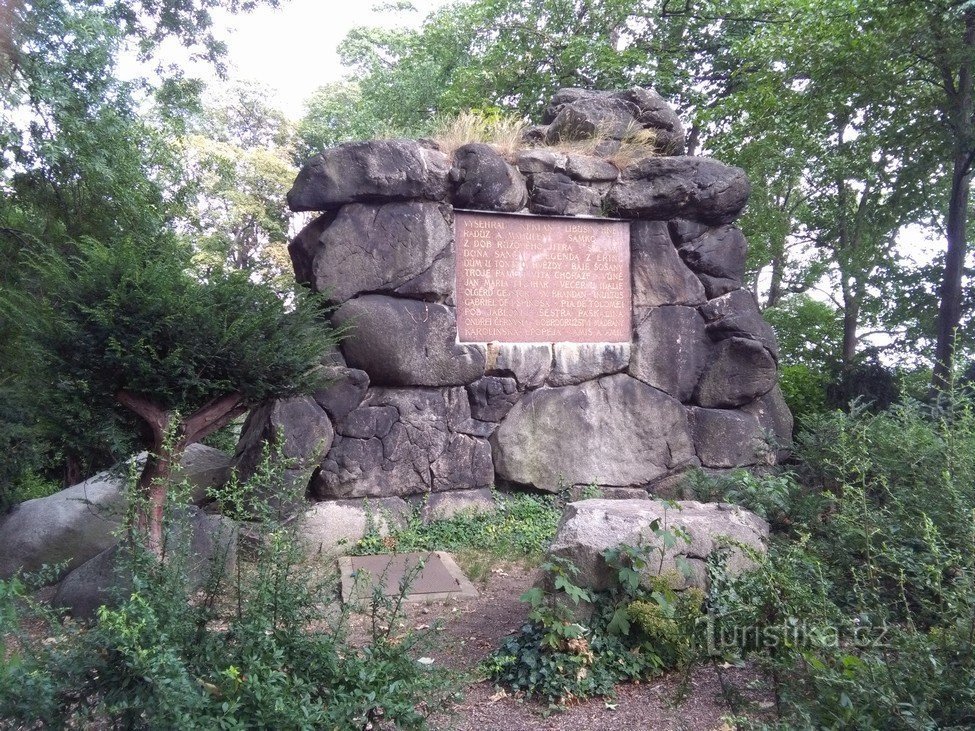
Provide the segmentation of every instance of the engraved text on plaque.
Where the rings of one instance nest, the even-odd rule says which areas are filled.
[[[455,211],[457,326],[460,342],[499,342],[522,343],[540,342],[615,343],[631,341],[631,304],[629,256],[629,226],[628,222],[480,213]]]

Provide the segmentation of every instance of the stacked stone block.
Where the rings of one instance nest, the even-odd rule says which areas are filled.
[[[524,149],[505,157],[487,144],[466,144],[449,155],[428,141],[388,140],[349,143],[325,151],[306,163],[287,199],[293,210],[320,213],[289,246],[297,279],[332,300],[335,324],[350,330],[329,368],[334,383],[296,409],[320,436],[308,492],[316,499],[383,498],[482,490],[500,482],[552,491],[581,484],[653,490],[690,467],[725,468],[770,463],[784,456],[792,420],[777,385],[777,344],[751,293],[742,288],[747,241],[733,223],[746,204],[750,186],[742,170],[708,159],[683,155],[684,133],[676,113],[653,91],[637,88],[619,92],[559,91],[540,125],[527,131]],[[464,344],[457,341],[454,289],[454,208],[542,215],[616,217],[631,220],[632,338],[629,344]],[[629,138],[645,140],[656,154],[619,167],[612,160]],[[244,432],[269,431],[268,421],[285,412],[264,410],[253,417]],[[564,143],[596,137],[594,155],[579,155]],[[277,428],[302,430],[299,422]]]

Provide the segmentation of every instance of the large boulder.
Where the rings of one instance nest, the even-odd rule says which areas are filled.
[[[462,387],[445,389],[416,388],[412,389],[373,388],[359,407],[335,424],[336,438],[330,451],[312,480],[311,491],[319,499],[398,496],[457,489],[472,489],[490,486],[493,481],[491,449],[479,427],[486,424],[472,420],[467,393]]]
[[[681,306],[653,307],[639,322],[635,330],[631,357],[628,371],[631,376],[670,395],[682,402],[689,401],[707,363],[712,345],[705,333],[705,322],[695,308]]]
[[[608,95],[591,93],[563,105],[549,125],[545,139],[546,143],[551,145],[564,142],[594,139],[621,141],[634,131],[636,125],[631,108],[626,102]]]
[[[615,96],[630,105],[633,116],[642,129],[652,130],[654,134],[654,147],[657,152],[664,155],[681,155],[685,147],[685,133],[679,117],[674,109],[654,90],[642,87],[633,87],[626,90],[615,92]]]
[[[753,414],[740,410],[690,408],[689,419],[696,452],[702,466],[709,468],[730,468],[752,465],[765,461],[767,451],[763,431],[758,420]]]
[[[630,138],[635,139],[638,132],[648,130],[653,132],[652,146],[655,152],[666,155],[682,154],[686,137],[677,113],[654,91],[641,86],[619,91],[595,91],[573,88],[562,89],[556,92],[543,116],[543,123],[547,126],[544,139],[550,144],[565,140],[580,140],[598,137],[617,142]]]
[[[630,358],[630,343],[555,343],[552,367],[546,382],[551,386],[562,386],[573,385],[602,376],[626,371]]]
[[[753,567],[755,563],[740,546],[744,545],[759,553],[765,553],[769,527],[764,520],[749,511],[728,504],[687,501],[593,499],[571,503],[567,506],[557,533],[550,547],[550,554],[571,561],[579,570],[572,580],[579,586],[597,591],[612,588],[617,577],[602,556],[606,550],[624,545],[649,547],[652,557],[646,569],[647,575],[673,576],[678,588],[697,587],[703,589],[707,586],[706,561],[711,554],[723,547],[728,546],[726,569],[733,576]]]
[[[631,267],[632,279],[632,300],[634,308],[653,307],[664,305],[699,305],[705,301],[705,289],[701,282],[681,260],[676,250],[665,222],[655,221],[633,221],[630,226]]]
[[[235,455],[235,464],[242,477],[247,478],[256,472],[270,445],[280,445],[281,455],[287,462],[286,476],[292,483],[305,485],[311,473],[331,447],[334,435],[332,425],[324,409],[310,395],[264,403],[251,411],[244,425]]]
[[[122,465],[115,469],[99,473],[85,481],[49,496],[26,501],[18,505],[7,515],[0,517],[0,580],[9,578],[20,570],[35,572],[45,565],[66,564],[66,570],[74,569],[116,543],[125,507],[125,494],[130,466]],[[196,502],[206,500],[206,489],[222,484],[230,476],[231,458],[219,451],[200,444],[192,444],[185,451],[178,475],[191,484]],[[144,453],[134,458],[139,470],[146,457]]]
[[[289,255],[292,262],[296,280],[302,284],[311,285],[314,279],[314,272],[313,267],[315,259],[322,247],[320,239],[321,235],[335,219],[335,212],[327,212],[315,218],[301,229],[288,246]]]
[[[685,412],[678,401],[624,374],[616,374],[574,386],[541,389],[529,392],[515,405],[492,437],[496,473],[504,480],[555,492],[562,486],[594,483],[610,486],[644,485],[694,457]]]
[[[131,576],[125,574],[125,563],[121,562],[118,545],[113,545],[90,559],[69,573],[60,583],[52,602],[53,606],[67,609],[72,616],[79,618],[92,618],[101,605],[113,606],[131,586]],[[237,525],[230,519],[193,510],[187,520],[190,533],[189,546],[178,550],[186,554],[185,571],[190,593],[204,587],[216,572],[231,572],[236,564],[237,548]],[[183,541],[182,533],[178,531],[169,536],[169,541]],[[166,549],[169,553],[175,549],[170,543]]]
[[[352,331],[342,344],[342,349],[349,366],[365,371],[373,384],[389,386],[439,386],[462,385],[475,381],[484,374],[484,351],[476,345],[458,345],[456,319],[453,309],[443,305],[377,295],[365,295],[345,302],[335,313],[334,320],[338,326],[351,326]]]
[[[672,218],[688,218],[711,224],[726,224],[736,219],[747,202],[750,186],[744,171],[706,158],[680,156],[646,158],[624,169],[621,180],[612,187],[606,199],[611,210],[624,217],[664,220]]]
[[[330,419],[335,420],[341,419],[359,406],[365,397],[370,383],[368,374],[362,370],[340,366],[328,366],[326,370],[327,385],[311,394],[317,404],[327,413]]]
[[[459,147],[454,154],[454,167],[449,174],[454,185],[453,202],[455,207],[463,208],[512,212],[520,210],[525,207],[527,200],[527,190],[525,182],[518,170],[505,161],[503,157],[488,144],[472,143]]]
[[[730,338],[743,338],[758,341],[767,349],[774,358],[778,359],[778,345],[774,330],[763,318],[754,295],[748,290],[736,290],[711,300],[700,309],[707,323],[706,330],[709,337],[716,342]]]
[[[371,532],[385,537],[394,527],[403,527],[410,513],[410,507],[403,499],[395,497],[390,498],[337,500],[314,503],[301,517],[300,538],[305,552],[310,558],[331,557],[347,553],[359,541]]]
[[[670,221],[670,228],[682,259],[697,275],[705,288],[708,298],[714,298],[741,287],[746,265],[747,241],[739,228],[729,225],[714,227],[686,220]]]
[[[782,462],[788,459],[793,441],[794,420],[780,387],[776,385],[772,390],[750,403],[742,407],[742,411],[753,415],[757,420],[774,453],[776,462]]]
[[[424,147],[412,140],[397,139],[345,143],[315,156],[305,163],[286,199],[292,211],[322,211],[336,208],[346,203],[418,199],[441,201],[446,199],[448,192],[449,159],[441,152]]]
[[[511,377],[516,380],[519,390],[533,389],[543,385],[552,369],[553,349],[549,344],[520,344],[488,343],[486,351],[485,373],[492,376]]]
[[[349,204],[339,209],[335,221],[320,234],[321,248],[313,262],[313,289],[326,294],[331,301],[341,303],[361,292],[392,291],[410,282],[431,268],[451,245],[453,234],[451,209],[446,205],[420,201],[379,204]],[[450,294],[450,290],[439,294]]]
[[[543,215],[574,216],[574,215],[599,216],[602,208],[602,196],[596,189],[576,182],[563,173],[554,172],[530,175],[529,202],[529,209],[532,213]]]
[[[744,405],[769,392],[777,382],[776,362],[767,349],[758,341],[736,337],[719,342],[714,348],[709,361],[698,383],[694,398],[698,405],[708,408],[734,408]]]

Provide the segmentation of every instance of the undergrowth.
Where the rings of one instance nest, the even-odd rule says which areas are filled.
[[[215,494],[225,516],[257,518],[251,525],[255,554],[247,561],[214,561],[203,583],[191,580],[189,543],[178,538],[190,532],[177,526],[187,511],[169,510],[166,555],[162,562],[135,541],[119,552],[119,592],[110,606],[102,606],[92,624],[68,620],[35,598],[29,576],[0,583],[0,618],[11,633],[2,636],[5,663],[0,668],[0,727],[82,728],[94,725],[129,729],[362,729],[386,723],[402,729],[424,729],[429,715],[451,700],[455,686],[448,674],[416,662],[428,634],[396,630],[401,597],[384,598],[379,590],[373,594],[371,631],[364,643],[351,643],[347,634],[349,612],[338,605],[333,580],[319,581],[304,562],[298,538],[299,527],[254,498],[287,490],[280,469],[267,462],[246,485],[235,481]],[[29,620],[43,625],[43,636],[19,630]]]
[[[451,517],[424,522],[422,506],[417,506],[408,517],[404,526],[393,529],[385,536],[377,530],[378,522],[374,520],[368,534],[353,547],[352,553],[360,555],[379,553],[442,550],[457,551],[468,549],[486,552],[500,558],[518,558],[537,559],[543,555],[555,534],[564,506],[563,498],[555,495],[507,494],[496,493],[494,512],[465,511]]]

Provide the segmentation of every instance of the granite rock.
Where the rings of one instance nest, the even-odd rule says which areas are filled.
[[[652,308],[636,327],[628,372],[633,377],[668,394],[682,402],[689,401],[708,360],[712,345],[705,333],[704,320],[694,308],[678,306]]]
[[[453,309],[437,303],[426,303],[377,295],[365,295],[345,302],[334,314],[334,322],[340,326],[352,326],[352,330],[342,343],[342,349],[349,366],[366,371],[372,384],[388,386],[436,386],[463,385],[475,381],[484,374],[485,359],[483,350],[477,346],[457,344],[457,327]]]
[[[769,392],[777,382],[776,361],[760,342],[743,338],[733,337],[722,341],[715,346],[697,386],[694,397],[697,404],[706,408],[732,408],[744,405]]]
[[[706,560],[714,551],[729,546],[725,567],[732,577],[754,567],[754,562],[741,546],[745,546],[761,554],[766,553],[769,525],[754,513],[729,504],[686,501],[673,502],[658,500],[607,500],[595,499],[570,503],[566,508],[561,524],[549,550],[550,556],[566,559],[579,569],[573,580],[578,586],[596,591],[613,588],[617,575],[605,561],[604,551],[624,545],[635,546],[642,545],[659,552],[661,559],[648,562],[645,576],[671,576],[677,588],[707,588]],[[667,546],[657,526],[666,525],[670,534],[678,537],[671,547]]]
[[[336,437],[331,450],[312,480],[311,491],[319,499],[400,496],[452,489],[472,489],[490,486],[493,482],[490,446],[486,440],[464,433],[472,420],[467,393],[462,387],[444,389],[422,388],[399,389],[371,388],[362,405],[335,424]]]
[[[449,175],[454,184],[453,201],[455,206],[459,208],[513,212],[523,209],[527,201],[527,190],[524,178],[515,168],[505,161],[503,157],[488,144],[472,143],[458,147],[454,155],[454,167]]]
[[[677,400],[624,374],[616,374],[574,386],[540,389],[527,393],[514,407],[491,438],[497,475],[504,480],[554,492],[566,485],[595,483],[610,486],[643,485],[694,457],[685,412]]]
[[[690,408],[689,413],[689,421],[696,452],[703,466],[710,468],[729,468],[753,465],[763,460],[765,451],[763,432],[756,417],[741,410]]]
[[[653,307],[660,305],[698,305],[706,301],[704,286],[694,274],[682,261],[673,244],[665,222],[653,221],[633,221],[630,226],[632,297],[634,308]]]
[[[451,250],[453,235],[452,213],[449,206],[423,201],[409,201],[380,204],[349,203],[339,210],[334,221],[320,236],[321,247],[313,263],[313,289],[326,294],[332,302],[341,303],[360,293],[390,291],[409,283],[431,268],[438,259]],[[446,284],[448,290],[437,294],[445,295],[452,292],[452,283]]]
[[[661,220],[673,218],[689,218],[712,224],[726,224],[738,217],[747,202],[750,186],[743,170],[705,158],[680,156],[646,158],[622,170],[622,180],[611,188],[607,197],[608,207],[622,217]]]
[[[602,197],[600,192],[589,186],[581,185],[562,173],[540,173],[529,176],[529,209],[532,213],[544,215],[572,216],[570,215],[599,216],[602,211]]]
[[[449,158],[441,152],[424,146],[414,140],[391,139],[345,143],[318,154],[305,163],[286,199],[292,211],[325,211],[350,203],[417,199],[443,201],[448,195]]]

